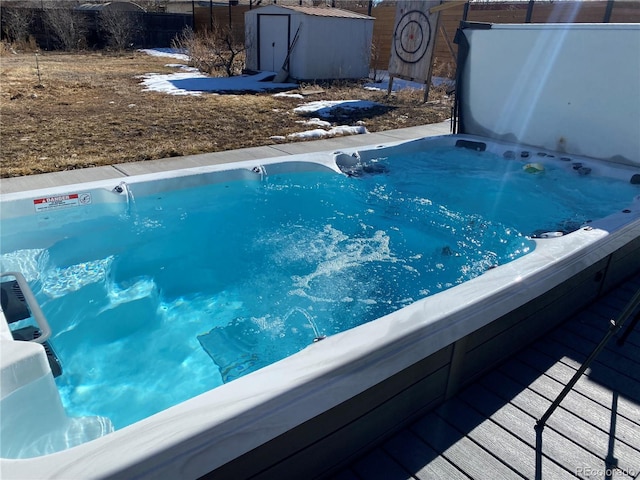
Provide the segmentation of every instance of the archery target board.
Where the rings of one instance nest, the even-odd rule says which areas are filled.
[[[399,1],[396,8],[396,15],[389,67],[389,75],[421,82],[426,82],[430,74],[430,70],[437,30],[437,26],[439,13],[429,13],[430,8],[440,4],[440,0],[428,1],[414,0],[410,1]]]

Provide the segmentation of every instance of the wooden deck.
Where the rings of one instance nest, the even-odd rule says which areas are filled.
[[[421,418],[331,477],[337,480],[466,479],[493,479],[536,478],[536,435],[534,426],[565,385],[607,332],[610,320],[617,317],[640,287],[639,274],[543,338],[519,353],[432,412]],[[542,479],[584,478],[589,479],[640,479],[640,324],[633,330],[623,346],[617,346],[616,340],[631,324],[633,314],[618,334],[614,336],[547,422],[542,438]]]

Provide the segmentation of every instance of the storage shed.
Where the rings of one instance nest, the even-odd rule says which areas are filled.
[[[285,67],[291,78],[298,80],[354,79],[368,77],[370,60],[374,18],[369,16],[336,8],[274,5],[246,11],[245,18],[246,66],[249,70],[280,72]]]

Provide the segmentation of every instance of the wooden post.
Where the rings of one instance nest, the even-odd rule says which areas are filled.
[[[210,32],[213,32],[213,0],[210,0],[209,4],[210,16]]]
[[[610,21],[611,16],[614,4],[614,0],[608,0],[606,7],[603,23],[609,23]]]
[[[427,74],[425,80],[425,88],[424,92],[423,101],[425,104],[428,100],[428,97],[431,85],[432,77],[433,64],[435,49],[435,45],[434,46],[428,66]],[[439,12],[436,16],[436,23],[433,28],[437,31],[433,37],[435,44],[435,40],[437,36],[437,32],[439,28],[440,22],[440,17]],[[441,6],[445,4],[441,4]]]
[[[443,24],[439,25],[439,30],[443,37],[445,41],[447,47],[451,55],[454,62],[455,64],[457,61],[456,55],[450,40],[449,39],[447,33]]]
[[[529,0],[529,2],[527,8],[525,23],[531,23],[531,20],[534,6],[535,0]]]

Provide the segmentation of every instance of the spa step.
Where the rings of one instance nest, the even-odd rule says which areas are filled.
[[[26,300],[16,279],[0,283],[1,306],[8,324],[10,324],[28,318],[31,316]]]
[[[51,370],[54,377],[59,377],[62,373],[62,365],[56,353],[49,342],[45,341],[43,344]],[[31,341],[41,336],[41,331],[37,328],[31,325],[12,331],[13,340],[22,341]]]
[[[51,334],[51,330],[40,308],[23,275],[18,272],[2,272],[0,277],[14,277],[14,280],[0,282],[1,305],[3,314],[8,324],[31,318],[37,323],[38,327],[30,325],[10,331],[15,341],[34,341],[43,344],[53,376],[58,378],[62,373],[61,363],[51,344],[47,340]]]

